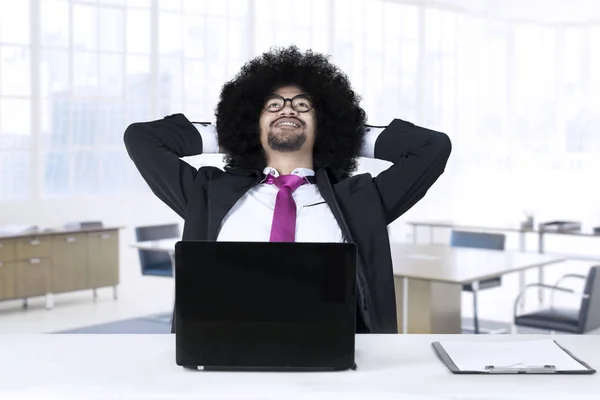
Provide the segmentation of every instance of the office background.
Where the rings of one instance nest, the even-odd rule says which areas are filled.
[[[600,169],[600,73],[600,31],[600,8],[594,0],[560,1],[404,0],[307,0],[300,3],[287,0],[37,0],[15,1],[0,0],[0,225],[19,224],[54,227],[70,221],[101,220],[105,225],[125,227],[120,237],[120,300],[100,295],[96,303],[86,303],[89,294],[75,293],[57,297],[55,310],[36,310],[34,299],[26,312],[10,302],[0,302],[2,331],[49,331],[165,311],[172,305],[172,280],[141,277],[136,250],[130,247],[136,226],[181,221],[149,191],[126,155],[122,139],[124,129],[130,122],[160,118],[181,111],[194,121],[214,121],[213,111],[222,84],[231,78],[245,61],[274,45],[296,44],[301,48],[330,53],[334,62],[347,72],[357,92],[361,93],[370,124],[385,125],[396,117],[449,133],[454,149],[446,172],[423,200],[390,227],[393,241],[411,240],[412,231],[405,221],[421,219],[450,219],[473,223],[519,223],[526,213],[533,213],[536,222],[557,219],[575,220],[591,226],[600,226],[600,193],[597,174]],[[569,247],[582,254],[598,254],[598,239],[557,238],[555,248]],[[516,283],[481,302],[482,314],[495,315],[487,306],[516,295]],[[386,163],[361,159],[361,171],[379,172]],[[220,165],[220,155],[203,155],[196,162]],[[590,268],[588,263],[564,267],[560,272]],[[508,247],[517,247],[512,237]]]

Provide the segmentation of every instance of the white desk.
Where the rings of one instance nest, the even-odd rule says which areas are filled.
[[[469,336],[451,335],[358,335],[356,350],[357,371],[302,373],[205,372],[184,370],[175,364],[174,335],[88,335],[43,334],[39,335],[0,335],[0,399],[53,399],[70,400],[99,399],[106,400],[151,399],[155,400],[200,399],[261,399],[265,400],[328,399],[461,400],[587,400],[598,399],[600,392],[600,372],[593,375],[502,375],[452,375],[437,358],[430,345],[433,340],[527,340],[541,337],[528,335]],[[600,368],[600,336],[555,336],[559,343],[596,369]]]

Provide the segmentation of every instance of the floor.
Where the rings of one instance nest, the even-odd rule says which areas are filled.
[[[55,295],[55,309],[45,310],[43,298],[29,299],[28,309],[23,309],[21,301],[0,302],[0,333],[50,333],[66,331],[87,331],[90,327],[122,321],[126,322],[119,329],[129,330],[139,327],[146,330],[162,329],[169,324],[164,321],[164,316],[169,314],[173,304],[174,294],[173,278],[141,277],[139,270],[139,263],[136,252],[125,244],[122,248],[121,257],[121,283],[118,289],[118,299],[114,301],[112,288],[98,289],[98,298],[94,300],[91,291],[87,291]],[[512,320],[513,303],[518,293],[518,276],[514,274],[505,276],[502,287],[485,291],[480,294],[480,319],[505,326]],[[546,282],[554,282],[564,273],[585,273],[593,263],[588,261],[570,261],[560,265],[551,266],[546,269]],[[463,314],[466,319],[472,316],[472,301],[469,293],[464,293],[463,298]],[[555,303],[570,306],[577,306],[577,299],[564,294],[555,298]],[[536,291],[531,291],[527,299],[527,309],[537,307]],[[527,282],[537,282],[537,271],[530,271],[527,275]]]

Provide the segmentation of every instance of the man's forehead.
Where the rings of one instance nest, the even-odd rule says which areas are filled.
[[[286,85],[288,86],[283,86],[274,91],[274,94],[285,95],[294,95],[302,93],[304,93],[304,91],[297,86],[291,85]]]

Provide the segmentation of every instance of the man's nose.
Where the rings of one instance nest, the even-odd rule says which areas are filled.
[[[279,111],[279,115],[297,115],[297,112],[293,109],[290,101],[286,101],[282,109]]]

